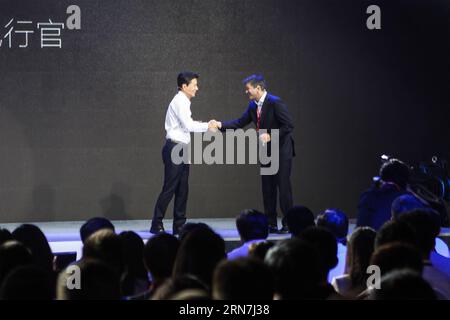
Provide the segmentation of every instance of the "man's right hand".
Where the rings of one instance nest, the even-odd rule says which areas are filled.
[[[218,129],[220,129],[222,126],[221,122],[219,122],[215,120],[210,120],[208,123],[208,128],[209,130],[214,132],[215,131]]]

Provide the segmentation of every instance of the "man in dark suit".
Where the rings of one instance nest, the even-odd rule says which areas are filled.
[[[362,193],[359,200],[356,227],[364,226],[368,226],[376,230],[379,230],[383,224],[391,219],[391,212],[392,204],[396,198],[409,193],[407,189],[410,173],[409,167],[404,163],[397,159],[391,159],[383,163],[379,171],[379,176],[381,180],[376,183],[368,190]]]
[[[279,130],[279,169],[277,173],[272,175],[262,175],[262,186],[264,209],[269,221],[269,230],[272,234],[273,232],[288,233],[286,218],[287,211],[293,206],[293,202],[290,178],[292,163],[292,159],[295,155],[294,142],[291,134],[294,128],[293,121],[287,107],[280,98],[272,95],[267,92],[264,78],[260,75],[252,75],[244,80],[245,91],[250,100],[248,108],[240,118],[229,121],[217,122],[217,127],[222,131],[229,129],[237,129],[245,127],[252,122],[255,124],[257,132],[261,129],[266,129],[267,133],[259,134],[259,138],[264,144],[267,143],[267,147],[270,153],[271,147],[271,130],[275,129]],[[277,195],[278,191],[281,210],[283,215],[282,223],[282,227],[278,232],[277,219]]]

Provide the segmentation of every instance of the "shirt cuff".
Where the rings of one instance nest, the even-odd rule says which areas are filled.
[[[203,132],[209,131],[208,130],[208,123],[201,123],[201,128]]]

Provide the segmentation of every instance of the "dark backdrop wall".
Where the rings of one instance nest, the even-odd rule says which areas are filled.
[[[370,185],[371,177],[377,173],[380,153],[390,153],[412,163],[437,155],[449,157],[447,108],[449,104],[450,64],[450,6],[447,0],[408,1],[238,0],[57,0],[0,0],[0,35],[3,42],[0,51],[0,222],[75,220],[101,215],[114,219],[149,219],[163,179],[161,148],[164,142],[164,119],[167,106],[175,92],[177,73],[181,70],[193,70],[200,73],[200,91],[192,106],[194,118],[203,120],[232,118],[242,114],[247,104],[240,81],[246,76],[257,72],[266,75],[270,91],[286,101],[295,120],[295,141],[297,153],[292,174],[295,202],[309,206],[316,212],[327,207],[339,207],[355,217],[358,194]],[[188,217],[233,217],[243,208],[262,208],[258,166],[246,165],[193,165],[191,169]],[[36,22],[66,22],[66,7],[75,3],[81,8],[82,30],[62,30],[62,48],[41,48]],[[5,36],[9,29],[4,27],[12,19],[33,21],[35,34],[30,34],[29,48],[17,48],[21,34],[14,34],[13,48],[8,48]],[[380,5],[382,12],[382,30],[371,31],[366,28],[366,8],[372,4]]]

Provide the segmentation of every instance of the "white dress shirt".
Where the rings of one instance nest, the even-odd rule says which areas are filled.
[[[208,129],[208,123],[204,122],[195,121],[192,119],[192,115],[190,107],[191,103],[190,99],[181,91],[179,91],[172,100],[167,110],[165,122],[166,138],[182,143],[189,144],[190,142],[190,132],[206,132]]]
[[[260,99],[256,102],[257,106],[257,113],[260,113],[264,102],[267,95],[267,91],[264,91],[264,92]]]
[[[435,239],[435,251],[439,254],[447,258],[450,258],[450,251],[446,243],[441,239],[437,237]]]
[[[343,275],[345,272],[345,267],[347,250],[347,246],[343,245],[343,244],[338,242],[338,249],[337,253],[338,263],[332,270],[331,269],[328,275],[328,283],[332,283],[333,278]]]
[[[266,241],[266,239],[257,239],[255,240],[251,240],[247,242],[246,242],[241,246],[237,248],[236,248],[227,254],[228,261],[229,260],[233,260],[241,257],[245,257],[248,256],[249,252],[249,249],[252,244]]]

